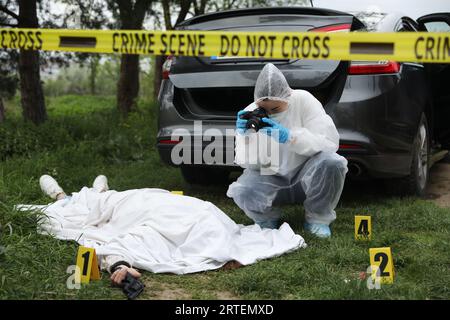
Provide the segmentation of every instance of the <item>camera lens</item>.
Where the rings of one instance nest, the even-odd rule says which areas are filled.
[[[247,121],[247,129],[252,129],[256,131],[258,131],[260,128],[260,122],[261,122],[259,118],[253,117]]]

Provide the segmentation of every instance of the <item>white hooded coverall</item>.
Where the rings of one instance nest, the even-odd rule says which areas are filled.
[[[335,208],[341,195],[347,170],[347,160],[336,153],[339,146],[339,136],[336,128],[330,116],[326,114],[320,102],[311,94],[304,90],[294,90],[290,88],[282,72],[272,64],[268,63],[259,75],[255,88],[255,101],[244,109],[248,111],[257,108],[256,102],[266,98],[273,100],[288,101],[288,107],[286,111],[270,115],[271,119],[289,129],[290,133],[288,142],[279,144],[278,165],[270,167],[272,174],[262,173],[261,164],[247,164],[249,143],[257,143],[257,139],[268,139],[263,132],[237,133],[235,149],[236,153],[235,162],[245,169],[242,175],[230,185],[227,194],[253,220],[259,224],[278,220],[281,212],[273,206],[284,204],[303,203],[305,210],[305,220],[309,223],[329,224],[336,219]]]

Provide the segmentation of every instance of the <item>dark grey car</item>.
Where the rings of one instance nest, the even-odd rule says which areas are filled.
[[[325,110],[333,119],[340,134],[340,144],[339,153],[349,160],[349,176],[356,178],[385,178],[405,193],[422,195],[428,179],[429,166],[447,153],[443,149],[450,147],[450,93],[447,82],[450,78],[450,65],[407,63],[383,61],[381,56],[379,62],[288,59],[270,60],[282,71],[292,88],[308,90],[322,103]],[[191,183],[208,183],[222,181],[227,178],[230,171],[238,168],[233,162],[234,145],[230,131],[235,125],[236,113],[253,101],[253,91],[257,76],[265,63],[269,60],[248,58],[206,57],[169,57],[163,68],[163,80],[159,96],[159,126],[157,146],[162,160],[171,165],[175,165],[170,151],[178,144],[171,136],[175,129],[184,128],[193,133],[193,121],[202,121],[202,131],[194,134],[201,135],[209,128],[215,128],[223,132],[225,137],[222,150],[217,151],[221,160],[210,163],[179,164],[185,179]],[[324,9],[291,7],[287,8],[263,8],[226,11],[194,17],[179,24],[176,29],[185,30],[270,31],[318,31],[327,32],[350,31],[384,31],[426,31],[431,28],[435,31],[450,31],[450,14],[446,13],[424,16],[416,21],[400,15],[379,13],[375,15],[353,14]],[[201,151],[210,143],[209,138],[204,136],[192,145],[193,150]]]

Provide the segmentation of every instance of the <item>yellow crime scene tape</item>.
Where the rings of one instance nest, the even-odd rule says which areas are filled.
[[[246,32],[202,31],[146,31],[124,30],[79,30],[57,29],[9,29],[0,29],[0,48],[59,51],[155,55],[248,57],[263,58],[347,60],[365,60],[369,61],[390,60],[405,62],[450,63],[450,33],[405,32],[393,33],[376,33],[358,32],[336,33],[310,32]]]

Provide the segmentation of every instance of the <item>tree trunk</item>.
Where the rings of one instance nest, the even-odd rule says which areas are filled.
[[[21,103],[23,110],[23,116],[25,120],[30,120],[36,124],[44,122],[47,118],[45,103],[40,77],[39,62],[39,53],[35,51],[22,50],[20,51],[19,62],[20,88],[21,92]]]
[[[36,124],[44,122],[47,118],[46,108],[45,103],[40,76],[39,55],[39,51],[20,50],[19,63],[20,88],[21,92],[21,103],[23,111],[23,116],[25,120],[30,120]],[[30,0],[19,0],[19,15],[20,19],[19,24],[21,28],[38,28],[37,11],[37,2]]]
[[[120,75],[117,88],[117,105],[120,112],[126,116],[129,112],[137,109],[137,101],[139,90],[139,55],[132,55],[122,54],[121,59]],[[136,30],[141,30],[146,13],[150,8],[152,0],[137,0],[133,6],[133,1],[121,0],[117,0],[117,1],[121,23],[121,29]]]
[[[158,97],[159,92],[162,80],[162,66],[166,57],[165,56],[157,55],[156,57],[155,55],[154,66],[154,100],[156,101]]]
[[[96,55],[94,55],[90,57],[90,62],[89,60],[90,66],[90,73],[89,77],[90,89],[90,93],[91,95],[95,95],[96,93],[96,82],[98,67],[99,61],[99,57]]]
[[[131,55],[123,54],[121,58],[120,77],[118,83],[117,97],[118,107],[120,111],[123,115],[127,115],[131,111],[137,110],[137,99],[139,91],[139,55]]]
[[[0,123],[4,121],[5,119],[5,110],[2,98],[0,96]]]

